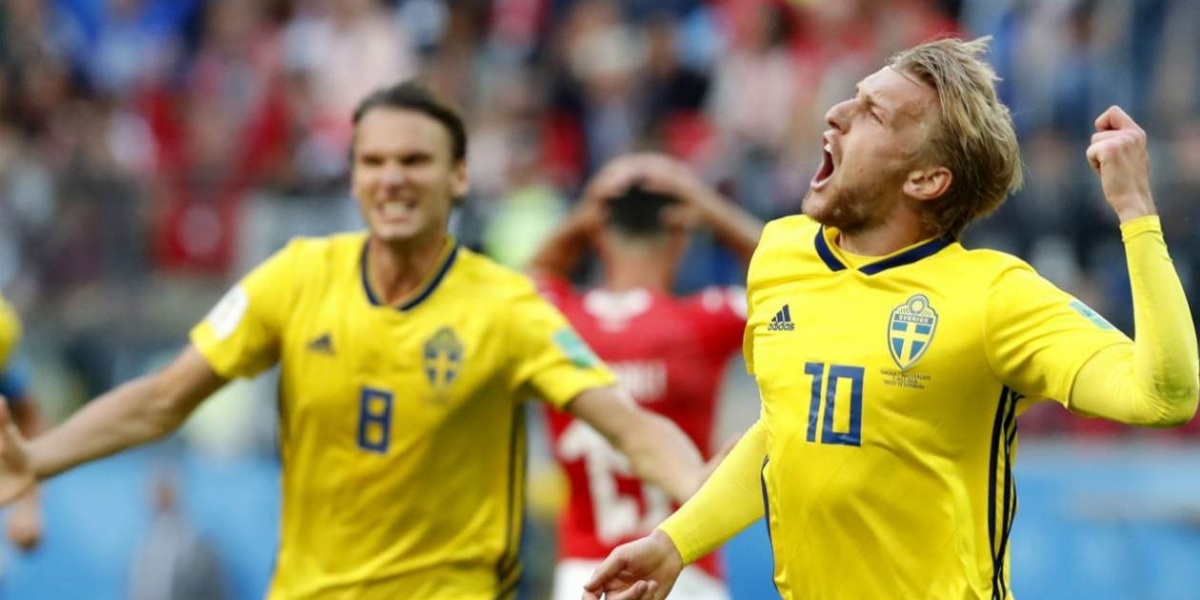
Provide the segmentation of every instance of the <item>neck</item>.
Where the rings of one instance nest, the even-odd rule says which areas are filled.
[[[398,305],[411,296],[428,277],[435,267],[445,247],[447,236],[445,230],[437,232],[431,239],[419,243],[407,244],[389,244],[372,237],[368,244],[367,265],[368,283],[381,304],[392,306]]]
[[[919,216],[908,211],[898,210],[887,218],[876,224],[852,231],[840,231],[836,243],[838,247],[850,253],[861,256],[885,256],[929,238],[931,234],[925,231]]]
[[[614,260],[608,260],[604,262],[605,277],[604,288],[610,291],[619,292],[634,289],[645,289],[658,292],[667,292],[674,277],[674,269],[663,261],[652,260],[642,256],[627,256]]]

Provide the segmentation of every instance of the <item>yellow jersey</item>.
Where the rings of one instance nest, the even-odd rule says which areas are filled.
[[[277,363],[281,366],[279,402],[282,467],[282,534],[269,596],[271,600],[495,599],[512,597],[520,574],[517,551],[522,515],[525,441],[522,399],[536,396],[560,408],[586,389],[614,384],[614,378],[527,279],[449,241],[431,275],[412,300],[400,307],[379,306],[366,281],[367,234],[348,234],[328,238],[296,240],[245,277],[192,332],[191,339],[216,372],[226,378],[251,376]]]
[[[21,333],[20,322],[15,312],[4,298],[0,295],[0,372],[4,371],[10,357],[18,344]]]
[[[876,260],[846,255],[835,246],[837,232],[800,215],[769,223],[751,263],[748,276],[749,316],[744,343],[745,358],[760,387],[768,453],[761,472],[778,587],[784,598],[812,600],[887,598],[922,600],[1009,599],[1008,539],[1017,504],[1012,469],[1017,444],[1016,417],[1035,397],[1067,402],[1076,373],[1091,356],[1105,347],[1132,342],[1080,302],[1052,285],[1015,257],[992,251],[968,250],[950,239],[932,239]]]
[[[1,295],[0,297],[0,394],[6,397],[10,406],[23,401],[24,397],[27,393],[28,381],[27,369],[17,364],[16,351],[20,341],[22,331],[19,319],[16,313]]]

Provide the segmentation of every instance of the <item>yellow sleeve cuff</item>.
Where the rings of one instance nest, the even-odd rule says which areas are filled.
[[[1160,217],[1156,215],[1147,215],[1149,216],[1140,217],[1121,224],[1120,228],[1122,235],[1122,240],[1127,241],[1133,237],[1143,233],[1154,232],[1161,234],[1162,230]]]
[[[766,452],[766,429],[761,420],[744,434],[742,438],[695,495],[658,528],[670,538],[686,564],[690,564],[711,552],[764,515],[760,478],[760,471]]]

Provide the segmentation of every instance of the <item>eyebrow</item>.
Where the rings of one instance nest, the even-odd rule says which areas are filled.
[[[888,109],[879,103],[875,96],[862,90],[861,84],[856,84],[855,88],[856,94],[859,97],[871,108],[877,109],[886,117],[890,119],[893,113]]]

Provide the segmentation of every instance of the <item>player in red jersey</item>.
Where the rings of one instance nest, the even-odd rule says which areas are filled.
[[[709,225],[719,241],[747,263],[762,231],[762,223],[703,184],[686,166],[663,155],[637,154],[617,159],[593,179],[573,216],[535,255],[529,269],[545,295],[556,304],[595,352],[612,367],[622,385],[642,406],[675,421],[707,458],[711,456],[718,394],[726,360],[740,350],[745,321],[745,290],[740,287],[712,287],[682,298],[671,294],[692,224]],[[602,559],[621,543],[647,534],[676,508],[662,491],[635,478],[625,459],[613,450],[596,431],[564,412],[551,412],[549,422],[555,457],[567,474],[570,488],[569,503],[561,518],[554,600],[579,599],[583,586]],[[703,559],[682,574],[672,597],[700,600],[728,599],[716,555]],[[603,266],[604,278],[600,288],[575,291],[567,279],[587,251],[595,251]]]

